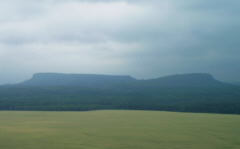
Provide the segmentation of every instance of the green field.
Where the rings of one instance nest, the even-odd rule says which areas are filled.
[[[12,111],[0,111],[0,149],[240,149],[240,115],[203,114],[166,112],[152,111],[123,111],[107,110],[105,111],[75,112],[34,112]]]

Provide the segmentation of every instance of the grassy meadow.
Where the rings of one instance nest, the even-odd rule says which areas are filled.
[[[41,112],[9,111],[0,111],[0,149],[86,149],[169,149],[240,149],[240,115],[205,114],[187,113],[164,112],[154,111],[133,111],[103,110],[101,111],[79,112]]]

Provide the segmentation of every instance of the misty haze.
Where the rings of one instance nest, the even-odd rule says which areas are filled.
[[[7,149],[131,149],[186,149],[190,148],[199,149],[235,149],[240,148],[240,61],[240,8],[240,1],[212,0],[144,0],[73,0],[69,1],[47,0],[36,1],[14,0],[0,0],[0,149]]]

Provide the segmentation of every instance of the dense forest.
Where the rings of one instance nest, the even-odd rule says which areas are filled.
[[[240,87],[235,86],[233,87],[158,87],[127,88],[103,89],[84,87],[71,87],[67,86],[51,87],[26,87],[12,86],[6,87],[0,87],[0,110],[26,110],[49,111],[80,111],[104,109],[117,109],[140,110],[152,110],[169,111],[192,112],[219,113],[240,114]]]

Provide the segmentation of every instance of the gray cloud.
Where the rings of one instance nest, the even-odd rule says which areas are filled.
[[[240,1],[234,1],[214,0],[210,1],[202,0],[191,1],[175,0],[152,0],[148,1],[126,0],[100,0],[102,1],[91,0],[51,1],[47,0],[27,2],[24,0],[14,0],[6,1],[0,0],[0,84],[18,82],[28,78],[32,73],[39,72],[89,73],[118,74],[128,74],[138,78],[152,78],[176,73],[205,72],[213,74],[216,78],[225,81],[239,81],[240,71],[238,67],[240,63],[239,39],[240,11],[237,7],[240,5]]]

